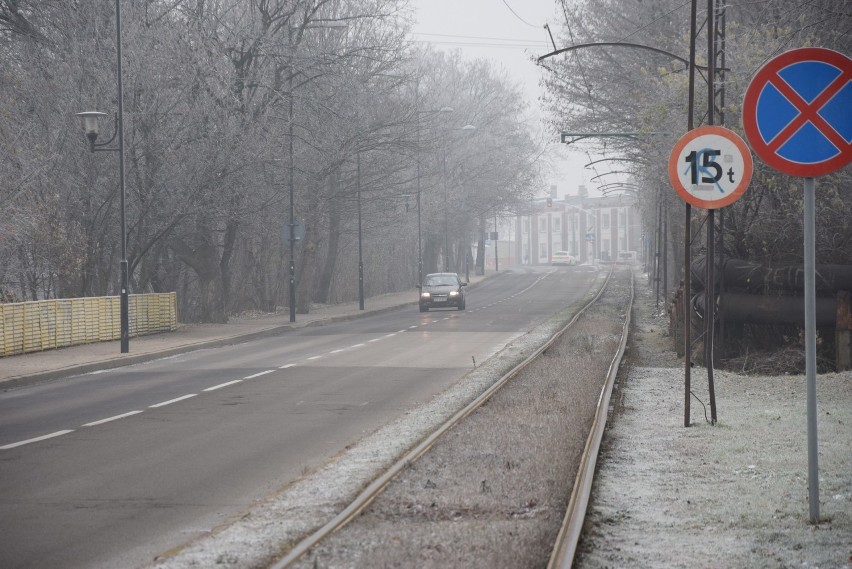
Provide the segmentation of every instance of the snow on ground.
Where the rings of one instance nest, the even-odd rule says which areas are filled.
[[[716,371],[714,380],[718,422],[714,427],[705,421],[703,406],[694,396],[691,401],[691,427],[684,428],[684,364],[671,353],[663,319],[653,317],[650,299],[638,313],[633,347],[638,366],[631,369],[619,397],[620,408],[606,436],[576,566],[583,569],[625,567],[701,568],[705,567],[768,568],[852,568],[852,371],[817,376],[820,515],[819,524],[809,523],[806,381],[804,376],[746,376]],[[709,407],[707,369],[692,368],[691,391]]]

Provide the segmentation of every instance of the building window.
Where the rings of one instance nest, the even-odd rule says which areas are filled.
[[[529,234],[530,230],[530,221],[528,218],[524,218],[523,221],[523,231],[525,234]]]
[[[560,216],[555,216],[553,219],[553,233],[557,233],[561,232],[561,220]]]
[[[606,230],[610,228],[610,216],[608,213],[604,213],[601,215],[601,219],[602,229]]]
[[[547,231],[547,218],[545,217],[540,217],[539,220],[539,232],[542,233],[546,233]]]
[[[548,252],[547,249],[547,244],[545,243],[540,243],[539,246],[539,258],[542,259],[547,259]]]
[[[627,208],[620,208],[619,215],[619,226],[622,227],[627,227]]]

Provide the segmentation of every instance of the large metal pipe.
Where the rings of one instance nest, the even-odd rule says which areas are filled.
[[[728,292],[720,300],[719,309],[728,322],[793,325],[804,326],[805,322],[804,304],[801,296],[780,296],[758,295]],[[816,326],[821,327],[835,326],[837,312],[837,299],[828,297],[818,297],[816,301]],[[703,302],[704,294],[696,295],[695,303],[701,308]]]
[[[716,276],[716,283],[722,282],[726,288],[739,289],[744,292],[754,293],[803,292],[805,287],[805,269],[801,266],[769,267],[756,263],[739,259],[726,259],[721,271]],[[815,288],[818,293],[833,294],[840,290],[852,290],[852,265],[840,265],[827,264],[816,266]],[[692,279],[697,289],[705,289],[705,269],[706,257],[694,257],[691,268]]]

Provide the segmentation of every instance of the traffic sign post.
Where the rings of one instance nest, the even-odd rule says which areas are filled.
[[[712,315],[715,308],[714,271],[715,260],[713,232],[713,210],[729,205],[741,197],[749,185],[753,170],[753,163],[750,152],[744,141],[734,132],[723,127],[710,125],[691,130],[679,139],[669,156],[668,173],[672,185],[680,197],[689,205],[710,210],[708,214],[708,225],[707,274],[705,296],[705,315]],[[714,317],[708,316],[706,320],[705,350],[712,424],[717,420],[712,358],[713,354]],[[686,353],[691,349],[688,333],[689,325],[684,322]],[[684,317],[686,322],[689,312],[688,307]]]
[[[669,178],[675,190],[682,199],[693,206],[708,209],[716,209],[729,205],[742,196],[749,184],[754,169],[750,151],[743,140],[734,132],[719,126],[704,126],[689,131],[675,145],[670,155],[668,167]]]
[[[807,397],[808,477],[810,522],[819,522],[819,490],[816,393],[815,256],[815,177],[836,171],[852,162],[852,59],[838,52],[821,48],[803,48],[788,51],[769,61],[757,72],[748,87],[744,97],[743,118],[746,135],[755,153],[770,166],[784,173],[804,178],[804,234],[805,336]]]

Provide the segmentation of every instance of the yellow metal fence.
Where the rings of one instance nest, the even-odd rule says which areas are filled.
[[[17,303],[0,304],[0,357],[94,342],[120,339],[120,298],[115,296],[51,300]],[[129,330],[130,337],[175,330],[177,325],[176,293],[129,294]]]

